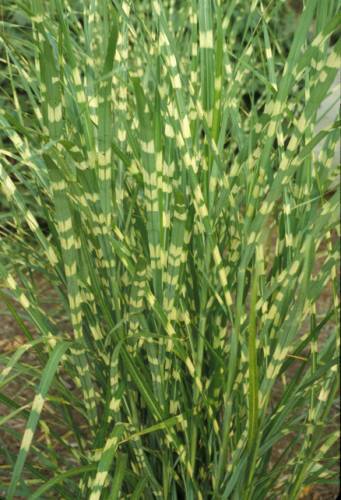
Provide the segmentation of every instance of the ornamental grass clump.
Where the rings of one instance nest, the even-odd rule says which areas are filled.
[[[2,2],[1,55],[0,176],[2,191],[1,295],[26,341],[14,353],[1,353],[0,400],[6,410],[0,420],[3,463],[0,488],[5,498],[157,499],[231,499],[298,498],[305,487],[337,481],[337,430],[331,425],[336,413],[338,341],[338,175],[333,159],[339,132],[336,122],[316,133],[317,111],[332,86],[340,61],[337,2],[307,0],[301,14],[294,17],[294,34],[284,19],[293,13],[284,2],[197,0],[172,1],[103,1],[33,0],[29,2]],[[9,391],[16,382],[22,387],[18,394]],[[51,296],[53,304],[46,309],[45,298]]]

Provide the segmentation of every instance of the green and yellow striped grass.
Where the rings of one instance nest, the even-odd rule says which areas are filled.
[[[7,478],[0,477],[0,490],[6,498],[173,499],[231,499],[298,498],[303,487],[337,481],[335,446],[338,436],[334,428],[326,433],[333,418],[338,384],[338,234],[339,194],[336,188],[337,171],[332,162],[339,131],[337,122],[314,134],[318,108],[328,93],[340,64],[340,42],[334,42],[340,19],[337,2],[306,0],[289,47],[283,31],[283,17],[290,15],[284,2],[199,0],[165,1],[33,0],[29,2],[3,2],[1,28],[3,104],[0,114],[0,176],[4,209],[0,269],[2,296],[28,343],[12,354],[1,353],[0,400],[10,412],[0,419]],[[60,319],[47,316],[34,282],[38,274],[58,293]],[[30,386],[38,384],[31,407],[8,392],[11,382],[23,380]],[[27,417],[23,436],[10,425],[17,417]],[[16,457],[11,447],[9,435],[22,444]],[[31,350],[37,362],[28,366],[24,356]],[[37,439],[41,428],[49,438]]]

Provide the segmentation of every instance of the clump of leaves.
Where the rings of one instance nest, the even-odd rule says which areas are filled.
[[[3,454],[12,471],[1,487],[7,497],[101,498],[228,499],[298,498],[302,487],[336,480],[333,446],[338,437],[335,431],[326,434],[337,389],[337,334],[338,308],[336,231],[339,211],[333,159],[338,134],[337,123],[315,134],[316,113],[334,80],[339,63],[340,44],[329,43],[338,25],[335,2],[306,1],[289,48],[284,47],[281,26],[282,2],[189,0],[163,2],[36,1],[6,5],[2,25],[2,47],[8,64],[1,74],[10,90],[2,97],[0,177],[9,210],[3,220],[14,228],[6,229],[0,266],[4,298],[12,297],[24,310],[9,307],[29,341],[11,356],[2,355],[1,391],[16,378],[38,387],[30,410],[4,391],[1,399],[11,412],[1,419]],[[33,275],[43,275],[57,293],[64,320],[63,327],[42,309]],[[10,426],[19,414],[28,417],[23,437]],[[8,443],[7,435],[22,441],[17,458]],[[22,361],[27,350],[36,351],[37,367]],[[17,7],[25,29],[11,20]],[[35,327],[33,337],[26,328],[23,317]],[[331,300],[321,304],[321,297],[328,292]],[[323,143],[318,156],[314,146]]]

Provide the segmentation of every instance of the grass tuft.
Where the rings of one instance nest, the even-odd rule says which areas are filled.
[[[298,498],[303,490],[319,483],[334,484],[337,480],[335,401],[338,385],[338,258],[339,176],[333,160],[339,133],[337,121],[321,129],[318,118],[322,102],[330,94],[340,63],[340,41],[335,42],[340,19],[336,1],[307,0],[300,15],[282,2],[199,0],[117,2],[50,0],[1,2],[0,180],[3,196],[1,203],[1,294],[26,343],[13,353],[1,353],[0,401],[7,409],[0,421],[5,476],[0,472],[0,494],[7,498],[172,499],[231,499]],[[38,284],[43,281],[55,303],[47,308]],[[26,396],[9,391],[15,383],[28,390]]]

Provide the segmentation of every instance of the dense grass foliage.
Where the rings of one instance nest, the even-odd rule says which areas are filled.
[[[28,341],[12,354],[1,354],[0,400],[9,410],[0,420],[2,454],[7,474],[0,487],[6,498],[158,499],[297,499],[305,486],[336,481],[335,429],[328,427],[336,411],[333,405],[338,388],[338,290],[337,285],[339,192],[333,157],[339,134],[336,123],[316,134],[316,115],[335,78],[339,62],[337,2],[308,0],[299,15],[281,1],[209,0],[158,1],[34,0],[1,3],[1,49],[0,178],[2,190],[1,294]],[[37,280],[39,276],[54,294],[58,316],[43,308]],[[18,379],[34,397],[24,404],[6,389]],[[26,420],[24,433],[12,423],[23,416]],[[26,363],[25,356],[32,351],[34,361]]]

